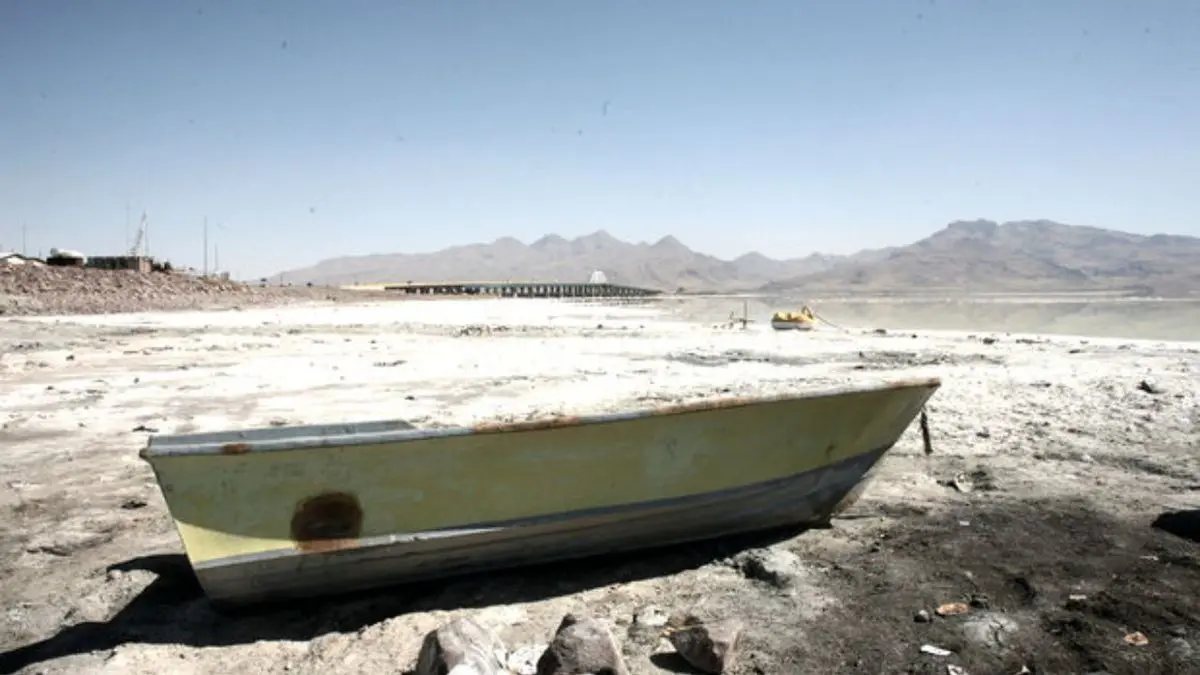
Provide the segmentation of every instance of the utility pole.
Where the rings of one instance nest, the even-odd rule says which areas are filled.
[[[203,265],[203,276],[208,277],[208,223],[207,218],[205,215],[203,229],[203,244],[204,248]]]
[[[214,274],[220,274],[219,254],[219,250],[218,245],[214,243],[213,247],[214,263]]]

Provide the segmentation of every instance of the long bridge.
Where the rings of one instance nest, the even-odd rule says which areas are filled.
[[[522,282],[415,282],[374,284],[367,287],[393,292],[417,295],[469,295],[526,298],[618,298],[648,297],[660,295],[663,291],[609,283],[549,282],[526,281]]]

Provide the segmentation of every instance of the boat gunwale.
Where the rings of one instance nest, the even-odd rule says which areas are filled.
[[[574,416],[555,416],[529,421],[507,423],[485,422],[468,427],[420,429],[402,420],[382,420],[357,423],[315,425],[275,428],[264,428],[195,434],[151,435],[138,456],[142,459],[216,455],[237,456],[251,453],[274,452],[305,449],[401,443],[460,436],[483,435],[623,422],[652,417],[679,415],[755,405],[906,389],[938,389],[942,383],[939,376],[890,381],[869,385],[847,385],[767,396],[737,397],[610,413]]]

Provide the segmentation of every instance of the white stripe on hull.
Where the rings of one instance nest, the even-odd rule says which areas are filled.
[[[793,330],[808,331],[813,329],[814,324],[810,323],[791,322],[783,321],[773,321],[770,323],[775,330]]]

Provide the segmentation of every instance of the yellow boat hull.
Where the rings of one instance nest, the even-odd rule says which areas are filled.
[[[401,422],[154,437],[141,454],[152,466],[191,563],[204,590],[215,602],[240,603],[318,595],[482,570],[645,547],[824,520],[901,435],[939,385],[937,379],[768,399],[725,401],[614,415],[469,429],[417,430]]]
[[[815,327],[816,319],[811,310],[806,307],[798,312],[777,312],[772,315],[771,322],[772,327],[776,330],[795,330],[806,331],[811,330]]]

